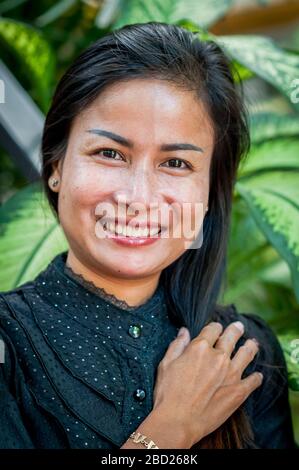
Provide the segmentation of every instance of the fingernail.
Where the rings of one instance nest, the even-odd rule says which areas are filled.
[[[244,324],[242,322],[238,321],[237,321],[233,323],[235,327],[236,327],[242,332],[244,332]]]
[[[178,337],[182,336],[185,332],[186,328],[185,327],[181,327],[179,331],[178,332],[177,337]]]
[[[259,342],[256,340],[258,339],[252,338],[252,340],[259,348]]]
[[[263,380],[263,374],[259,372],[256,374],[258,374],[261,380]]]

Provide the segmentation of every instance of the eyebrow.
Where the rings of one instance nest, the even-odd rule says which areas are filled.
[[[120,144],[129,148],[133,148],[134,144],[131,140],[107,130],[101,129],[88,129],[86,132],[106,137]],[[203,153],[204,151],[201,147],[188,143],[170,143],[168,144],[162,144],[160,148],[163,152],[164,151],[189,150],[201,152]]]

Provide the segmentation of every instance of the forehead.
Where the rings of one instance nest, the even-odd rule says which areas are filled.
[[[213,126],[205,104],[193,92],[184,90],[169,82],[155,79],[135,79],[124,82],[119,82],[110,86],[97,96],[90,105],[77,115],[72,124],[72,129],[84,133],[84,137],[88,139],[88,134],[84,131],[89,128],[99,127],[104,124],[112,130],[135,140],[141,139],[145,142],[149,139],[157,141],[173,138],[205,139],[206,146],[210,144],[213,138]]]

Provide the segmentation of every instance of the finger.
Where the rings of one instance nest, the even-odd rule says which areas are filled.
[[[250,394],[262,384],[263,380],[263,374],[259,372],[254,372],[247,377],[241,380],[240,386],[243,393],[243,398],[242,402],[244,402]]]
[[[165,363],[166,362],[171,361],[175,359],[181,355],[190,341],[190,334],[189,330],[185,327],[181,327],[181,335],[179,331],[179,335],[170,343],[163,359]]]
[[[223,326],[221,323],[217,322],[212,322],[210,323],[204,327],[202,329],[198,336],[192,340],[195,343],[204,339],[205,340],[209,343],[209,345],[213,347],[215,343],[218,339],[223,330]]]
[[[215,345],[215,349],[222,350],[220,351],[227,352],[230,356],[233,351],[237,342],[243,334],[244,332],[244,324],[239,321],[230,324],[224,331],[217,341]]]
[[[249,395],[261,385],[263,381],[263,375],[259,372],[255,372],[250,375],[244,379],[240,381],[238,385],[235,384],[226,386],[219,388],[215,395],[215,403],[212,410],[213,414],[222,414],[225,419],[221,422],[223,422],[237,409],[245,402]]]
[[[254,339],[248,339],[238,350],[233,358],[232,357],[231,364],[233,370],[238,371],[240,377],[245,369],[250,363],[253,360],[259,349],[258,342]]]

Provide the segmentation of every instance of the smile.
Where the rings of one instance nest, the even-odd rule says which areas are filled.
[[[107,221],[103,223],[103,229],[108,232],[112,234],[127,237],[134,238],[144,238],[157,236],[161,232],[161,228],[157,227],[153,228],[144,227],[146,228],[135,228],[128,226],[118,224],[116,225],[112,222],[107,222]]]

